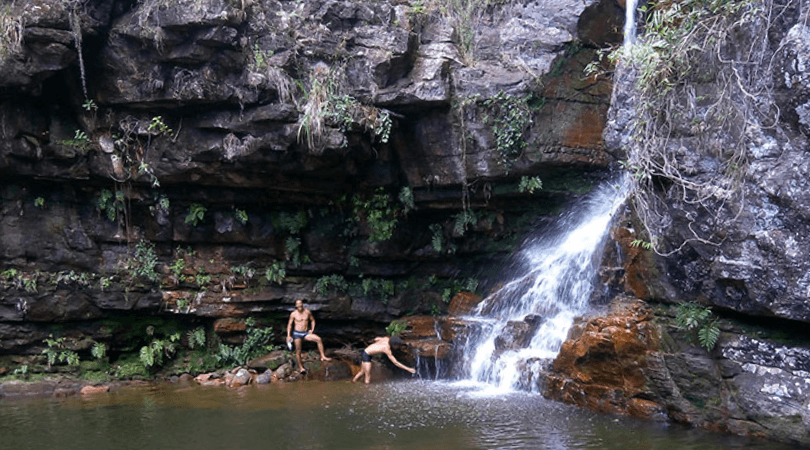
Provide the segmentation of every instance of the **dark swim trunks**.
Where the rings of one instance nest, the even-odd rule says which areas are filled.
[[[361,354],[361,361],[364,362],[371,362],[372,360],[371,356],[364,350],[363,350]]]
[[[310,333],[307,331],[300,331],[294,330],[293,329],[292,334],[293,339],[302,339]]]

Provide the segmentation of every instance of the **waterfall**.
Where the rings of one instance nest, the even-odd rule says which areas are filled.
[[[625,200],[627,183],[622,181],[603,184],[581,200],[569,213],[558,220],[553,229],[527,241],[510,268],[515,278],[483,300],[471,316],[466,318],[471,325],[464,351],[464,369],[473,383],[481,383],[497,391],[510,391],[517,388],[533,390],[542,370],[557,355],[575,318],[587,311],[604,245],[614,214]]]
[[[625,19],[623,39],[623,46],[625,49],[632,45],[635,41],[636,35],[635,15],[637,7],[637,0],[625,0]]]

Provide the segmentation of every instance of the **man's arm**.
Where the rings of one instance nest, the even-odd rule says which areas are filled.
[[[293,322],[293,313],[291,313],[288,321],[287,328],[287,340],[289,341],[291,338],[291,333]]]
[[[415,369],[408,367],[401,363],[395,358],[390,350],[389,350],[385,352],[391,362],[398,367],[411,373],[415,373]]]
[[[309,309],[308,311],[307,309],[307,314],[309,319],[311,323],[311,328],[309,329],[309,333],[312,334],[314,334],[315,325],[315,321],[314,316]]]

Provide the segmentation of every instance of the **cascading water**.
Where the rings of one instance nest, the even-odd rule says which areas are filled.
[[[626,0],[625,5],[625,19],[623,43],[623,47],[626,49],[630,47],[635,41],[636,35],[636,30],[635,15],[637,7],[637,0]]]
[[[468,321],[473,325],[465,346],[465,371],[473,382],[482,383],[498,392],[520,388],[532,390],[541,370],[557,355],[575,318],[587,311],[606,237],[614,214],[623,203],[626,195],[626,182],[607,183],[596,189],[556,224],[554,231],[529,241],[517,256],[514,272],[520,275],[484,299]]]

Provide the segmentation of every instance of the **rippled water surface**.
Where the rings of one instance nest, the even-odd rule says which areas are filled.
[[[426,381],[404,381],[366,385],[345,382],[308,382],[246,387],[236,390],[219,387],[181,386],[166,384],[123,388],[110,393],[63,399],[0,401],[0,439],[5,449],[195,449],[513,449],[761,449],[784,450],[787,446],[656,423],[596,414],[546,400],[536,394],[518,393],[493,396],[481,395],[473,386]]]

